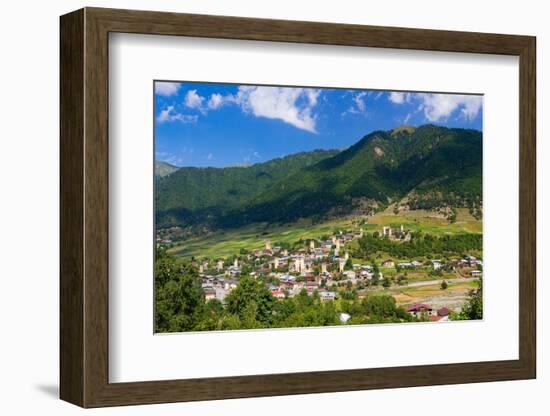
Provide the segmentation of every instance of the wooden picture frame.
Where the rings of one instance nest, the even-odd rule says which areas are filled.
[[[536,151],[535,146],[536,112],[536,42],[534,37],[524,36],[306,22],[92,8],[86,8],[62,16],[60,21],[61,107],[60,236],[60,395],[62,399],[83,407],[94,407],[329,392],[536,378]],[[515,360],[315,372],[125,383],[109,383],[108,374],[108,170],[108,36],[111,32],[286,42],[508,55],[518,56],[520,68],[519,93],[520,214],[519,321],[519,359]]]

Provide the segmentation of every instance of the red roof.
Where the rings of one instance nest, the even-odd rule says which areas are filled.
[[[426,304],[414,304],[406,308],[407,313],[408,312],[416,312],[424,310],[432,310],[432,307]]]
[[[448,308],[444,307],[440,309],[439,309],[437,313],[440,317],[448,316],[450,314],[450,310]]]

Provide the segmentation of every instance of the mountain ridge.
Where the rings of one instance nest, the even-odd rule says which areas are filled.
[[[339,150],[315,150],[308,152],[301,152],[248,166],[235,166],[222,168],[208,167],[183,167],[173,174],[157,181],[155,189],[155,201],[158,208],[157,222],[161,224],[172,224],[184,221],[195,223],[207,220],[213,216],[221,215],[230,208],[235,208],[240,205],[270,184],[281,179],[323,159],[337,154]]]
[[[208,223],[211,227],[232,228],[255,222],[289,222],[301,218],[326,216],[335,210],[342,212],[355,209],[358,200],[365,206],[365,213],[399,201],[406,196],[411,209],[436,209],[442,207],[468,207],[473,212],[481,216],[482,133],[476,130],[448,128],[431,125],[424,125],[419,127],[401,126],[388,131],[376,130],[366,135],[345,150],[339,151],[318,151],[317,157],[309,157],[309,152],[301,152],[302,159],[289,157],[294,161],[292,168],[251,182],[247,171],[247,182],[241,183],[239,175],[230,175],[229,184],[218,184],[215,177],[202,188],[166,186],[173,184],[173,179],[187,174],[190,182],[197,180],[189,170],[181,170],[161,181],[157,198],[158,213],[157,218],[160,224],[176,224]],[[222,198],[220,192],[237,185],[247,190],[243,198]],[[170,208],[172,216],[168,219],[164,198],[166,192],[172,192],[182,197]],[[216,204],[202,197],[204,193],[214,193]],[[193,198],[201,203],[195,204],[189,201]],[[252,169],[255,165],[237,169]]]

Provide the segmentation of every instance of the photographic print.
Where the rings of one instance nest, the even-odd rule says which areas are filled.
[[[338,88],[232,84],[179,81],[154,81],[155,210],[155,329],[156,333],[378,324],[434,323],[483,319],[483,250],[482,135],[483,95]]]

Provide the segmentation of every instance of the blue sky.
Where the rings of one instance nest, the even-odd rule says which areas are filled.
[[[429,123],[451,127],[482,129],[482,97],[469,95],[397,92],[387,91],[319,88],[304,88],[155,81],[155,138],[156,158],[178,166],[221,167],[258,163],[297,152],[318,149],[342,149],[350,146],[374,130],[388,130],[404,124],[416,126]]]

